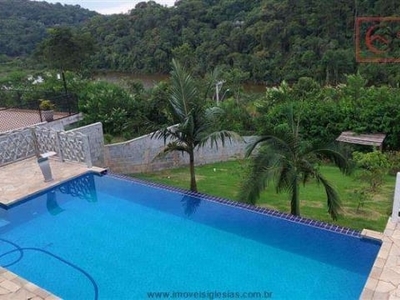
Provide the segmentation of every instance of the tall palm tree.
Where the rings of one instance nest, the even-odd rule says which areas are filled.
[[[318,147],[307,141],[303,140],[299,130],[300,128],[299,121],[295,122],[293,115],[293,108],[289,108],[287,112],[287,123],[276,127],[271,133],[256,139],[249,145],[246,155],[250,156],[257,147],[257,152],[252,159],[250,170],[248,176],[242,185],[239,197],[240,201],[255,204],[259,197],[261,192],[273,181],[277,192],[288,191],[290,196],[290,213],[294,215],[300,216],[300,206],[299,195],[300,183],[306,184],[312,178],[322,184],[326,192],[328,211],[331,217],[336,221],[340,208],[340,201],[339,196],[335,189],[321,173],[318,167],[317,162],[321,157],[328,158],[345,174],[349,174],[351,169],[349,161],[344,153],[334,146],[326,147]]]
[[[172,63],[171,81],[170,110],[176,125],[160,129],[153,134],[154,138],[162,138],[166,144],[162,154],[169,153],[175,151],[179,151],[187,153],[189,157],[190,177],[190,191],[197,191],[197,186],[195,174],[195,150],[210,142],[212,148],[214,146],[218,147],[218,141],[220,141],[223,147],[226,139],[238,138],[237,134],[233,132],[224,130],[216,130],[218,124],[218,120],[223,113],[222,109],[218,107],[209,106],[206,100],[206,96],[201,97],[195,81],[192,76],[174,59]],[[211,77],[206,87],[208,90],[212,87],[215,81],[216,72]]]

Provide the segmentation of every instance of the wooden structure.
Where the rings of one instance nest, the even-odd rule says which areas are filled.
[[[341,133],[341,134],[336,140],[340,142],[363,145],[368,145],[378,147],[382,152],[382,147],[384,139],[385,139],[386,135],[381,133],[371,134],[357,134],[351,131],[346,131]]]

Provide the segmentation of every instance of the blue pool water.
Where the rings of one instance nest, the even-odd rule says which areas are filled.
[[[218,293],[234,296],[246,293],[259,293],[277,299],[358,299],[380,246],[377,242],[358,237],[321,229],[261,213],[242,207],[205,199],[179,191],[174,191],[110,175],[100,176],[88,174],[21,202],[7,209],[0,208],[0,265],[10,270],[65,299],[148,299],[151,292],[180,292],[187,300],[191,294],[198,292],[202,299],[217,299]]]

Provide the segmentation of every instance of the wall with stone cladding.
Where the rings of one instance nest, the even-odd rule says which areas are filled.
[[[189,161],[188,155],[176,151],[160,158],[156,156],[164,149],[165,145],[163,140],[152,139],[150,134],[129,141],[116,144],[106,145],[104,153],[106,165],[112,172],[125,174],[146,172],[150,172],[164,169],[181,167],[188,165]],[[207,145],[197,150],[195,154],[195,164],[199,165],[236,159],[245,157],[244,156],[247,143],[251,137],[244,137],[244,141],[238,141],[226,142],[223,148],[219,142],[218,148]]]

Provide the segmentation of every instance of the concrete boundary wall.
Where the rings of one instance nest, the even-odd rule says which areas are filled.
[[[177,151],[162,157],[156,157],[164,149],[165,145],[163,139],[152,139],[151,134],[128,141],[115,144],[105,145],[104,152],[105,162],[112,172],[126,174],[157,171],[160,170],[185,166],[189,165],[189,160],[188,155]],[[251,137],[244,137],[244,141],[238,141],[226,142],[223,148],[219,142],[217,149],[214,145],[212,149],[209,143],[195,152],[195,164],[199,165],[242,158],[244,157],[246,146]]]

